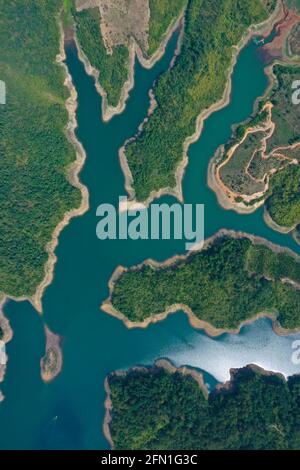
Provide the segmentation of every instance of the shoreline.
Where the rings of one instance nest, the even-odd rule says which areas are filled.
[[[282,234],[288,234],[290,233],[297,227],[298,223],[297,223],[293,226],[289,227],[285,226],[281,226],[276,223],[271,217],[265,205],[264,209],[264,213],[263,217],[266,224],[275,231],[276,231]]]
[[[41,379],[46,383],[53,381],[60,373],[62,369],[63,365],[63,359],[61,345],[62,341],[62,337],[53,333],[45,324],[44,328],[46,340],[45,351],[45,355],[41,358],[40,363]],[[48,364],[44,363],[48,360]]]
[[[3,336],[1,341],[3,341],[4,345],[5,345],[11,341],[13,337],[13,331],[10,325],[9,321],[5,316],[3,310],[4,305],[7,299],[3,298],[2,298],[0,302],[0,327],[3,333]],[[5,364],[0,364],[0,383],[4,382],[8,358],[7,353],[6,355],[6,360]],[[4,400],[4,396],[1,390],[0,391],[0,403]]]
[[[31,296],[16,297],[7,295],[4,292],[5,299],[10,299],[16,301],[22,301],[29,300],[38,313],[42,314],[42,297],[45,290],[52,282],[54,274],[54,269],[57,259],[55,250],[59,242],[59,236],[62,230],[68,225],[72,218],[83,215],[89,209],[89,196],[87,187],[80,182],[79,175],[86,159],[86,154],[82,145],[75,135],[75,131],[78,126],[76,115],[77,105],[77,92],[72,82],[72,78],[64,61],[66,57],[65,53],[64,44],[65,36],[61,20],[58,19],[60,34],[60,38],[59,53],[56,57],[56,62],[65,70],[65,80],[63,86],[67,87],[70,94],[65,103],[65,107],[67,111],[69,119],[66,125],[65,132],[66,137],[75,150],[76,158],[66,169],[66,177],[72,186],[80,190],[81,194],[81,203],[79,208],[73,209],[65,213],[63,218],[55,228],[51,237],[51,241],[46,244],[45,250],[48,255],[48,259],[44,266],[45,275],[41,283],[37,286],[35,294]]]
[[[124,377],[129,373],[134,371],[141,372],[150,372],[156,369],[163,369],[172,374],[178,372],[185,376],[190,375],[198,384],[205,398],[208,399],[209,393],[204,380],[203,374],[195,368],[187,366],[176,367],[169,359],[162,358],[155,360],[153,366],[135,366],[125,370],[119,370],[109,373],[106,377],[104,383],[104,387],[106,394],[104,405],[105,411],[102,428],[104,436],[110,445],[112,450],[114,449],[114,444],[110,430],[110,424],[112,420],[112,415],[111,415],[113,408],[111,396],[111,391],[109,383],[109,378],[113,376],[119,376]]]
[[[137,201],[135,198],[135,192],[132,186],[133,178],[126,157],[126,145],[131,141],[135,140],[136,136],[128,139],[120,149],[119,153],[121,164],[125,179],[125,188],[130,198],[132,203],[142,202],[147,208],[153,200],[161,197],[167,195],[173,196],[183,203],[182,182],[188,161],[188,152],[190,145],[197,141],[200,137],[205,122],[211,115],[227,106],[230,102],[232,87],[232,75],[240,53],[252,37],[256,35],[262,34],[272,29],[278,18],[282,14],[283,8],[281,1],[270,17],[262,23],[250,26],[241,40],[233,49],[235,49],[229,68],[227,83],[222,98],[217,102],[212,104],[209,108],[202,111],[197,118],[196,123],[196,129],[194,133],[186,138],[183,143],[183,149],[182,158],[175,171],[176,184],[174,188],[162,188],[158,190],[153,190],[145,201]]]
[[[132,321],[114,307],[111,301],[116,281],[121,277],[123,273],[133,270],[138,270],[145,266],[150,266],[155,269],[160,269],[175,265],[179,261],[185,261],[196,252],[189,252],[187,255],[176,255],[163,262],[157,262],[152,259],[148,259],[141,263],[130,268],[126,268],[122,266],[118,266],[113,273],[108,283],[109,291],[109,296],[101,305],[100,310],[122,321],[128,329],[139,328],[146,328],[150,325],[164,320],[171,314],[176,313],[181,310],[185,313],[192,328],[203,330],[209,337],[217,337],[223,334],[239,334],[243,327],[252,323],[261,318],[267,318],[271,320],[273,331],[280,336],[284,336],[294,334],[300,331],[300,327],[293,329],[286,329],[282,327],[278,321],[278,313],[269,311],[258,312],[256,315],[241,322],[237,328],[218,328],[209,323],[198,318],[189,306],[179,303],[173,304],[167,307],[165,311],[152,315],[139,322]],[[236,232],[232,230],[220,229],[217,233],[205,240],[202,247],[198,252],[206,250],[209,246],[217,240],[227,236],[238,239],[243,238],[248,238],[253,244],[266,246],[276,253],[286,253],[293,257],[296,261],[300,262],[300,256],[288,248],[276,245],[261,237],[243,232]],[[296,289],[300,289],[300,285],[291,280],[284,278],[281,282],[291,284]]]
[[[101,79],[101,74],[99,70],[92,66],[89,60],[83,51],[78,40],[76,32],[76,24],[73,29],[74,33],[74,40],[78,53],[78,58],[83,64],[86,73],[94,79],[96,90],[102,99],[101,114],[102,120],[107,123],[115,116],[123,113],[125,109],[127,100],[128,100],[130,91],[134,88],[135,81],[134,76],[134,70],[136,59],[137,58],[143,68],[150,69],[162,58],[165,53],[166,48],[173,34],[179,27],[185,12],[185,8],[183,8],[178,17],[174,22],[170,24],[162,41],[158,49],[153,54],[150,58],[146,58],[140,46],[132,36],[130,37],[128,47],[129,54],[128,73],[128,77],[123,85],[119,101],[115,107],[108,104],[107,93],[100,83]]]
[[[250,214],[254,212],[259,208],[265,205],[266,198],[265,197],[269,182],[270,176],[267,178],[266,189],[257,202],[249,206],[246,205],[242,202],[235,202],[231,197],[233,193],[221,180],[218,171],[225,162],[219,162],[221,156],[224,155],[224,145],[220,145],[216,151],[214,156],[209,161],[207,176],[208,180],[208,185],[216,195],[219,206],[226,210],[233,210],[239,214]],[[268,85],[263,95],[257,98],[255,101],[251,116],[257,112],[259,100],[260,101],[267,99],[274,86],[276,87],[277,79],[273,71],[274,66],[278,65],[287,66],[299,66],[299,62],[296,62],[283,53],[282,57],[274,57],[271,64],[267,65],[264,70],[268,80]],[[266,224],[272,229],[280,233],[287,234],[293,231],[298,224],[290,227],[279,226],[270,216],[265,206],[264,208],[264,219]],[[230,140],[234,139],[236,126],[247,124],[248,118],[244,122],[234,125]],[[291,148],[299,146],[300,142],[296,142],[290,146]],[[245,135],[241,141],[240,139],[237,145],[240,145],[244,139]],[[276,155],[276,148],[271,153]],[[249,133],[249,129],[247,129],[246,134]],[[252,195],[252,199],[255,200],[254,195]],[[283,13],[285,8],[283,4]],[[291,158],[291,163],[293,163]]]
[[[104,386],[106,394],[104,405],[105,412],[102,427],[104,436],[110,445],[112,451],[114,448],[114,444],[110,430],[110,424],[112,421],[112,413],[113,407],[109,382],[110,377],[115,376],[125,377],[133,371],[150,373],[158,369],[163,369],[172,374],[177,372],[185,376],[189,375],[196,381],[206,400],[208,400],[210,393],[205,383],[203,372],[201,372],[195,368],[190,366],[181,366],[177,367],[168,359],[162,358],[154,361],[153,365],[149,366],[135,366],[125,370],[119,370],[109,373],[105,379]],[[218,383],[215,388],[215,392],[218,393],[232,390],[234,383],[235,374],[240,370],[245,369],[251,370],[256,373],[265,376],[274,376],[279,377],[282,381],[287,382],[287,378],[283,374],[267,370],[255,364],[249,364],[241,368],[234,368],[230,369],[230,379],[225,382]]]
[[[250,214],[254,212],[259,208],[264,206],[264,219],[266,224],[275,231],[285,234],[292,232],[298,224],[290,227],[279,226],[270,216],[265,206],[266,198],[265,198],[269,185],[270,175],[267,175],[266,188],[262,194],[254,194],[248,197],[252,200],[258,199],[256,203],[248,206],[241,202],[236,202],[232,199],[233,191],[228,188],[222,181],[220,177],[219,171],[222,166],[226,164],[229,159],[232,158],[236,148],[244,141],[248,134],[253,132],[253,128],[249,127],[241,140],[230,148],[229,155],[224,161],[219,161],[224,153],[224,145],[219,146],[214,155],[209,162],[207,174],[208,187],[215,193],[219,206],[223,209],[228,210],[232,210],[239,214]],[[272,68],[277,65],[289,66],[290,65],[298,65],[282,60],[275,60],[272,65],[265,67],[265,72],[268,78],[269,83],[264,95],[257,98],[254,105],[254,114],[260,100],[267,99],[272,89],[276,84],[277,80]],[[271,156],[276,156],[282,147],[272,150]],[[300,143],[299,141],[289,146],[290,149],[298,147]],[[283,159],[291,160],[289,164],[293,164],[293,158],[284,157]],[[230,139],[234,139],[234,131]],[[242,126],[248,119],[241,123]],[[272,127],[275,125],[272,121]],[[261,131],[261,128],[255,131]],[[268,106],[269,102],[264,105]],[[263,138],[264,142],[267,139]]]
[[[273,106],[271,102],[267,101],[261,111],[261,113],[267,111],[268,113],[267,119],[261,124],[257,126],[247,128],[241,139],[233,144],[225,156],[224,145],[218,148],[213,159],[209,162],[207,179],[208,177],[208,186],[217,194],[218,202],[223,201],[222,202],[227,208],[234,207],[236,212],[244,214],[253,212],[260,206],[263,201],[262,198],[268,190],[271,171],[270,174],[266,173],[264,175],[260,182],[264,183],[264,187],[263,191],[248,195],[235,192],[224,183],[221,178],[220,171],[234,156],[236,151],[245,141],[249,135],[261,132],[265,134],[261,139],[263,143],[261,147],[262,155],[262,159],[270,157],[265,157],[265,153],[267,144],[267,139],[273,134],[275,127],[274,123],[272,121],[272,112]],[[249,175],[248,169],[253,157],[252,156],[244,172]],[[259,201],[247,207],[246,202],[251,203],[249,202],[257,200]],[[244,202],[236,202],[236,197],[242,197]],[[257,102],[261,98],[257,98]],[[222,161],[218,161],[219,157]],[[260,180],[254,180],[258,182]]]
[[[153,87],[149,90],[149,105],[146,116],[143,121],[139,125],[136,135],[126,140],[122,147],[118,150],[119,158],[121,168],[124,175],[125,183],[124,185],[129,197],[128,204],[128,209],[141,203],[146,209],[154,198],[163,196],[167,194],[173,196],[183,203],[183,195],[180,187],[178,192],[175,188],[162,189],[155,193],[152,199],[151,194],[146,201],[140,202],[135,199],[135,192],[133,188],[133,179],[126,155],[126,148],[127,144],[134,141],[142,130],[144,125],[146,124],[157,106],[157,102],[155,98]],[[183,38],[184,30],[184,15],[178,21],[177,27],[181,29],[180,30],[176,49],[169,69],[173,67],[176,57],[179,55]],[[185,10],[183,10],[182,15],[183,15]]]

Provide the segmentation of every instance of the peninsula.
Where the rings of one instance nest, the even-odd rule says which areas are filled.
[[[252,212],[264,203],[266,208],[266,219],[272,227],[283,232],[289,232],[300,223],[300,198],[299,194],[300,172],[300,140],[299,107],[292,102],[292,85],[300,74],[300,66],[290,66],[275,64],[268,72],[273,75],[271,92],[257,104],[258,110],[251,120],[237,127],[232,141],[217,151],[215,159],[211,162],[209,170],[209,184],[215,190],[222,205],[243,212]]]
[[[300,39],[297,35],[298,27],[300,23],[300,8],[295,6],[295,10],[286,10],[286,18],[279,27],[278,37],[263,47],[265,53],[273,63],[266,68],[270,84],[264,96],[258,99],[255,104],[252,116],[245,122],[234,127],[233,135],[230,141],[217,150],[216,154],[210,164],[208,175],[209,185],[216,193],[220,204],[227,209],[233,209],[241,213],[251,213],[264,204],[265,210],[265,220],[272,228],[283,233],[287,233],[295,229],[300,222],[300,197],[299,193],[300,175],[300,134],[298,93],[296,87],[300,74],[300,58],[295,56],[294,52]]]
[[[131,198],[147,204],[154,198],[164,194],[171,194],[182,200],[181,181],[187,161],[187,151],[190,144],[198,139],[204,121],[210,114],[226,105],[229,101],[231,86],[231,74],[239,52],[251,35],[270,30],[277,18],[283,14],[281,2],[272,1],[250,0],[246,2],[241,0],[190,0],[186,9],[184,19],[184,29],[180,41],[180,49],[170,68],[157,79],[153,87],[149,116],[143,123],[134,137],[126,141],[120,152],[122,167],[126,177],[126,188]],[[157,105],[152,107],[154,99]]]
[[[41,299],[44,288],[51,282],[54,264],[56,260],[54,253],[60,231],[69,221],[71,217],[82,214],[88,206],[88,198],[87,189],[78,181],[78,173],[83,163],[85,155],[82,147],[76,139],[74,132],[75,127],[76,93],[64,63],[63,32],[59,20],[63,5],[61,0],[48,0],[41,2],[25,2],[21,0],[10,2],[1,0],[1,78],[6,84],[7,93],[6,104],[0,107],[1,149],[1,159],[0,163],[1,181],[0,202],[1,206],[0,239],[0,293],[16,300],[29,299],[38,311],[42,310]],[[41,35],[41,30],[47,31],[47,35]]]
[[[86,72],[94,77],[97,90],[102,97],[102,115],[104,120],[108,121],[115,115],[122,112],[125,108],[125,103],[134,84],[134,67],[136,56],[143,67],[150,68],[163,56],[167,44],[172,34],[177,27],[187,4],[187,0],[125,0],[75,0],[75,7],[70,3],[70,15],[73,19],[75,34],[75,39],[79,55],[85,67]]]

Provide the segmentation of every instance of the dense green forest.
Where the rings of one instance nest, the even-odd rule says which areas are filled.
[[[235,371],[229,388],[211,392],[207,401],[197,382],[189,375],[184,375],[179,372],[170,373],[161,368],[155,367],[147,371],[133,370],[123,376],[113,375],[109,376],[112,404],[112,421],[109,426],[116,449],[171,450],[220,450],[247,449],[251,450],[270,449],[300,449],[300,376],[292,376],[287,382],[275,375],[264,375],[250,368],[246,368]]]
[[[200,113],[222,98],[228,78],[229,69],[232,59],[232,46],[238,44],[251,24],[258,23],[267,18],[270,13],[260,0],[250,0],[246,2],[242,0],[190,0],[188,6],[185,17],[185,29],[181,51],[173,67],[159,77],[154,87],[154,93],[158,105],[136,139],[128,143],[126,147],[126,155],[133,178],[133,186],[137,200],[145,200],[153,190],[169,187],[175,187],[175,170],[182,158],[184,140],[195,132],[196,120]]]
[[[148,265],[125,272],[115,283],[111,300],[113,307],[133,322],[139,322],[153,315],[161,313],[174,304],[184,304],[192,309],[196,316],[218,328],[236,328],[244,321],[262,312],[278,313],[279,321],[284,328],[300,327],[300,291],[295,289],[289,284],[284,283],[280,280],[287,277],[300,283],[300,263],[288,254],[275,254],[271,249],[254,244],[247,238],[238,239],[226,237],[216,239],[207,249],[192,254],[184,260],[180,260],[173,265],[156,269]]]
[[[292,227],[300,223],[300,193],[299,189],[300,185],[300,166],[296,165],[290,165],[283,170],[273,176],[270,182],[270,186],[266,200],[266,207],[270,215],[274,222],[281,226]]]
[[[77,38],[81,48],[92,66],[99,70],[99,82],[107,94],[108,105],[117,106],[119,102],[123,85],[129,77],[129,51],[127,46],[123,45],[119,45],[113,48],[112,54],[108,54],[102,36],[100,28],[100,12],[98,8],[87,9],[77,12],[74,7],[73,11],[76,27]]]
[[[149,0],[150,13],[149,32],[149,39],[148,37],[149,47],[147,54],[148,56],[152,56],[156,51],[159,47],[167,30],[168,30],[169,26],[175,22],[183,8],[188,4],[188,0],[172,0],[172,2],[169,0]]]
[[[1,48],[0,57],[1,79],[5,81],[7,94],[5,105],[0,105],[0,172],[1,176],[0,195],[1,214],[0,223],[0,291],[13,296],[24,296],[32,295],[44,276],[44,266],[48,256],[45,249],[46,244],[51,240],[54,229],[62,219],[65,212],[80,205],[81,195],[67,180],[66,169],[75,159],[75,151],[65,135],[65,130],[68,120],[65,102],[69,95],[68,89],[64,87],[65,74],[62,67],[55,62],[59,49],[60,33],[58,25],[58,16],[62,6],[62,0],[39,0],[35,1],[13,0],[0,0],[1,20],[0,36]]]

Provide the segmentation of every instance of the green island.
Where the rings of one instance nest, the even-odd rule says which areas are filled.
[[[224,330],[237,331],[242,323],[252,320],[257,316],[264,315],[276,318],[279,325],[286,330],[300,328],[300,262],[297,256],[292,252],[246,234],[237,234],[233,232],[221,231],[208,241],[201,251],[191,253],[187,256],[173,258],[164,263],[147,262],[127,270],[118,268],[110,283],[111,291],[110,298],[101,306],[106,312],[123,319],[127,326],[146,326],[152,321],[164,318],[168,313],[182,309],[188,314],[193,326],[205,328],[209,334],[218,334]]]
[[[122,95],[127,82],[130,89],[133,83],[134,53],[132,39],[140,48],[142,57],[138,56],[148,66],[154,65],[155,60],[151,60],[152,56],[159,51],[168,31],[175,23],[186,4],[188,0],[148,0],[141,2],[137,0],[113,0],[109,2],[109,7],[107,0],[99,0],[98,5],[91,9],[89,2],[78,0],[71,6],[70,12],[74,20],[76,32],[76,42],[82,58],[88,70],[91,65],[99,90],[106,101],[103,112],[104,118],[106,114],[106,107],[118,108],[126,98]],[[101,15],[101,11],[106,14],[105,19]]]
[[[0,169],[1,177],[0,200],[1,209],[0,232],[0,292],[12,297],[32,297],[45,277],[45,266],[52,252],[53,234],[68,212],[81,206],[81,192],[69,182],[69,174],[76,160],[76,153],[66,134],[69,117],[65,104],[71,93],[64,85],[66,73],[56,59],[60,51],[61,32],[59,26],[59,17],[62,7],[62,0],[40,0],[33,2],[25,2],[21,0],[0,0],[1,18],[1,54],[0,58],[1,70],[1,79],[6,83],[6,104],[0,106]]]
[[[223,150],[218,150],[215,159],[216,163],[212,165],[209,177],[211,186],[217,193],[221,193],[220,203],[224,204],[221,197],[225,197],[225,206],[228,202],[233,208],[251,211],[264,203],[267,211],[267,219],[272,227],[278,230],[289,231],[300,223],[300,195],[299,191],[300,179],[300,137],[299,106],[292,102],[293,84],[300,77],[300,66],[275,63],[269,71],[273,84],[265,97],[255,106],[256,110],[250,120],[236,127],[233,137],[225,146]]]
[[[251,366],[233,371],[230,382],[207,395],[192,376],[179,370],[171,372],[158,365],[148,369],[141,368],[133,369],[125,374],[112,374],[108,377],[109,395],[111,402],[109,429],[109,436],[115,449],[120,450],[130,449],[157,450],[226,450],[247,449],[251,450],[286,449],[298,449],[300,444],[300,413],[299,409],[300,391],[300,376],[292,376],[286,382],[282,376],[266,373],[262,370]]]
[[[154,85],[153,92],[157,105],[136,136],[125,143],[125,148],[121,150],[129,168],[126,172],[128,186],[132,197],[144,202],[159,190],[178,195],[179,190],[175,175],[179,165],[183,164],[186,138],[190,140],[195,133],[199,116],[207,112],[214,105],[219,107],[228,83],[233,57],[233,46],[240,45],[250,27],[268,19],[277,2],[264,2],[260,0],[251,0],[246,2],[239,0],[191,0],[186,8],[184,31],[180,52],[171,68],[160,76]]]

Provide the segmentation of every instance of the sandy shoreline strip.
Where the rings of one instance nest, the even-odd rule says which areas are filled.
[[[266,34],[271,31],[278,18],[282,16],[283,8],[282,4],[278,3],[277,8],[267,20],[260,24],[252,26],[248,29],[244,36],[235,48],[229,70],[227,84],[222,99],[205,110],[198,116],[196,124],[196,129],[193,135],[186,138],[183,144],[183,152],[182,159],[176,170],[176,184],[174,188],[162,188],[157,191],[152,191],[148,198],[144,201],[140,201],[147,207],[153,200],[165,195],[170,195],[175,197],[181,202],[183,202],[182,187],[182,182],[188,161],[188,150],[191,144],[198,140],[202,132],[205,120],[211,116],[214,112],[218,111],[227,106],[230,102],[232,87],[232,75],[239,55],[241,51],[253,36],[265,33]],[[119,150],[119,154],[121,165],[125,178],[125,187],[134,204],[136,203],[135,196],[135,192],[133,188],[133,178],[126,157],[126,145],[137,137],[134,137],[127,140]],[[151,113],[149,109],[148,118]]]
[[[102,118],[104,122],[109,122],[114,116],[122,113],[125,109],[127,100],[128,100],[130,91],[134,88],[134,72],[136,56],[143,68],[150,69],[161,59],[164,54],[169,41],[173,34],[178,28],[185,12],[185,7],[180,13],[176,21],[169,25],[169,27],[157,51],[149,58],[145,57],[141,48],[133,37],[130,38],[128,47],[129,53],[128,77],[123,86],[119,102],[115,107],[108,104],[107,94],[101,83],[101,74],[99,70],[92,66],[89,60],[83,51],[78,40],[75,26],[74,35],[74,40],[77,48],[79,60],[83,63],[86,73],[94,78],[96,90],[100,95],[102,99]]]
[[[10,342],[13,336],[13,331],[8,320],[5,316],[3,310],[4,305],[6,300],[3,297],[0,301],[0,327],[2,331],[3,335],[2,339],[1,340],[5,345],[9,342]],[[0,383],[4,381],[8,358],[6,354],[6,362],[7,363],[3,364],[0,363]],[[4,396],[0,389],[0,403],[4,400]]]
[[[140,372],[145,372],[150,373],[158,369],[163,369],[172,374],[177,372],[185,376],[189,375],[197,382],[206,400],[208,400],[209,395],[209,391],[205,383],[203,374],[195,368],[188,366],[183,366],[177,367],[168,359],[159,359],[155,361],[153,366],[136,366],[126,370],[121,370],[112,372],[106,377],[104,386],[105,388],[106,396],[104,404],[105,412],[103,423],[103,433],[106,439],[109,443],[112,449],[114,449],[114,444],[110,430],[110,424],[112,420],[112,414],[113,406],[111,396],[111,390],[109,384],[109,378],[113,376],[119,376],[123,377],[135,371]],[[278,376],[282,381],[287,382],[285,376],[279,373],[266,370],[255,364],[250,364],[242,368],[243,369],[247,369],[263,376]],[[230,369],[230,379],[226,382],[217,384],[215,389],[217,393],[224,391],[228,391],[232,389],[235,375],[240,369]]]
[[[45,249],[49,256],[44,268],[45,272],[45,276],[32,297],[19,297],[7,296],[7,298],[17,301],[29,300],[38,312],[42,314],[42,297],[45,289],[52,281],[54,272],[54,268],[57,258],[55,254],[55,250],[58,244],[58,239],[61,232],[65,226],[67,226],[72,218],[83,215],[89,209],[89,199],[87,187],[82,184],[79,179],[79,174],[83,166],[86,156],[83,146],[78,140],[74,132],[78,126],[76,116],[77,104],[77,93],[68,70],[64,62],[65,58],[64,41],[64,33],[61,21],[58,19],[61,36],[60,37],[60,51],[56,58],[56,62],[64,69],[66,78],[64,84],[69,89],[70,95],[65,104],[68,113],[69,119],[66,129],[66,135],[69,141],[74,147],[76,154],[76,160],[66,170],[66,176],[71,185],[79,189],[81,193],[82,199],[80,207],[66,212],[62,220],[57,226],[53,232],[51,241],[46,245]]]
[[[63,366],[63,359],[61,347],[62,337],[50,331],[46,324],[44,328],[46,339],[45,355],[41,359],[40,363],[41,377],[43,381],[47,383],[53,381],[61,371]]]
[[[272,322],[273,329],[276,334],[281,336],[293,334],[300,331],[300,327],[295,329],[286,329],[281,326],[277,319],[278,313],[269,311],[258,312],[255,316],[244,321],[236,329],[216,328],[211,324],[198,318],[190,308],[189,306],[179,303],[171,305],[163,312],[150,316],[140,322],[135,322],[131,321],[123,314],[114,307],[112,303],[112,298],[114,287],[118,279],[126,272],[132,270],[138,270],[144,266],[150,266],[155,269],[159,269],[174,265],[179,261],[185,261],[196,252],[191,252],[186,255],[176,255],[162,263],[149,259],[129,269],[122,266],[118,266],[112,275],[108,283],[109,289],[109,297],[105,300],[101,306],[101,310],[110,315],[122,321],[127,328],[146,328],[151,324],[165,320],[170,314],[175,313],[181,310],[188,316],[189,323],[193,328],[204,330],[206,334],[212,337],[216,337],[225,333],[232,334],[238,334],[244,326],[252,323],[260,318],[269,318]],[[266,246],[276,253],[286,253],[293,257],[297,262],[300,262],[300,256],[288,248],[282,247],[274,244],[260,237],[242,232],[237,232],[225,229],[222,229],[213,236],[205,240],[203,247],[198,251],[203,251],[216,240],[227,236],[238,239],[243,238],[247,238],[254,244]],[[300,285],[288,279],[282,279],[282,282],[289,283],[296,289],[300,289]]]

